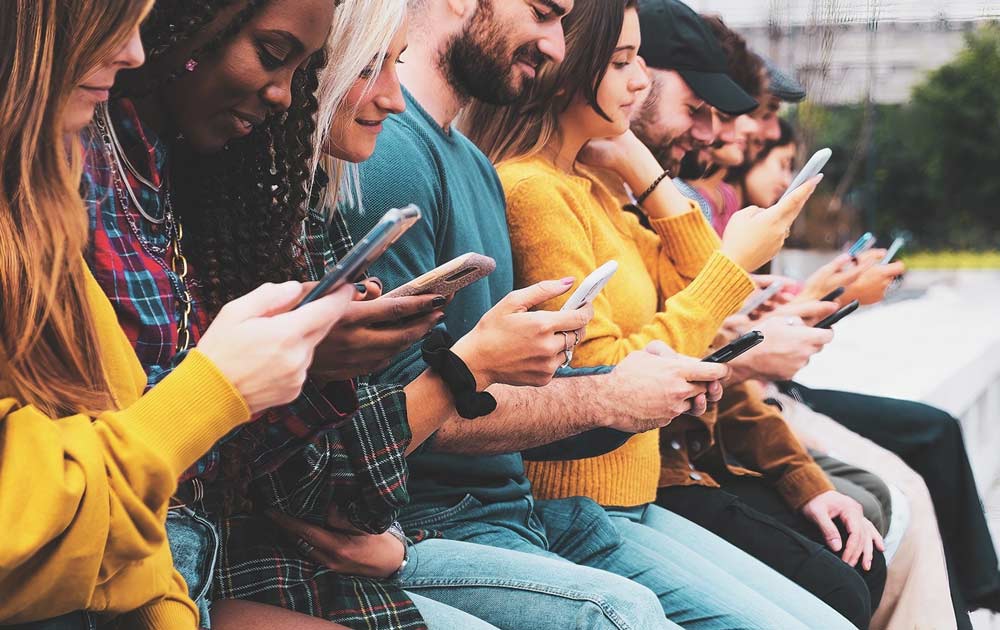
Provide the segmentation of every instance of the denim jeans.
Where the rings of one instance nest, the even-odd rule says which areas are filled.
[[[181,574],[187,584],[190,596],[198,608],[201,628],[210,628],[210,618],[211,588],[220,545],[219,535],[215,525],[202,515],[188,507],[169,509],[167,517],[166,528],[175,569]]]
[[[410,592],[406,592],[418,609],[426,624],[428,630],[497,630],[497,628],[469,614],[436,601]]]
[[[724,540],[692,522],[659,506],[650,504],[631,508],[608,508],[607,512],[625,538],[645,548],[648,553],[661,557],[663,562],[690,562],[689,554],[693,553],[700,557],[699,565],[704,576],[711,580],[718,580],[718,575],[737,577],[742,584],[751,589],[759,596],[772,602],[807,627],[821,627],[825,630],[850,630],[855,626],[815,596],[763,563]]]
[[[76,612],[47,620],[9,626],[5,625],[0,625],[3,630],[96,630],[98,627],[94,616],[85,612]]]
[[[404,588],[458,608],[503,629],[564,630],[568,628],[643,630],[684,627],[705,630],[763,629],[804,630],[806,626],[742,583],[742,577],[725,574],[700,556],[676,544],[680,558],[665,559],[623,536],[602,507],[584,498],[533,502],[530,498],[486,506],[470,495],[456,505],[445,509],[428,508],[405,523],[408,529],[424,528],[442,531],[448,540],[430,539],[414,545],[410,562],[400,579]]]

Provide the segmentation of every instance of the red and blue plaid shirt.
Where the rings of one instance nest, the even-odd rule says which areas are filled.
[[[365,630],[427,630],[414,604],[395,582],[338,575],[308,559],[274,532],[274,525],[260,514],[268,506],[290,515],[322,523],[329,508],[334,505],[359,528],[375,533],[384,531],[408,502],[405,450],[411,441],[403,389],[398,386],[368,386],[363,379],[355,394],[353,383],[340,387],[340,394],[350,393],[346,404],[329,389],[320,390],[310,383],[295,403],[269,412],[267,416],[230,434],[185,474],[184,479],[198,477],[211,484],[232,448],[253,461],[247,477],[255,480],[247,490],[256,508],[249,514],[218,515],[223,548],[216,569],[213,593],[215,599],[240,598],[276,605]],[[169,236],[162,228],[124,213],[116,199],[112,176],[101,139],[91,133],[84,139],[88,150],[85,184],[92,238],[87,261],[116,310],[119,320],[148,374],[150,388],[161,380],[184,356],[176,353],[178,309],[175,275],[163,261],[170,261]],[[166,146],[141,124],[130,102],[118,101],[112,109],[116,130],[130,156],[143,155],[154,186],[162,182],[168,163]],[[330,222],[319,211],[311,211],[303,229],[311,277],[318,280],[326,266],[344,255],[353,243],[339,215]],[[188,285],[195,297],[192,313],[192,338],[197,341],[209,320],[198,299],[197,272],[190,270]],[[129,183],[148,214],[162,216],[161,198],[129,174]]]

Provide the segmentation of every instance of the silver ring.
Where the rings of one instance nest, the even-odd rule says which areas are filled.
[[[571,350],[564,350],[565,360],[561,367],[565,368],[570,367],[571,362],[573,357],[573,354]]]
[[[579,335],[577,331],[575,330],[571,332],[573,332],[575,339],[573,346],[575,347],[578,346],[581,340]]]
[[[298,551],[304,556],[309,556],[315,549],[316,547],[300,536],[296,541],[295,545]]]
[[[572,349],[571,348],[569,341],[568,333],[564,331],[561,331],[561,333],[564,337],[564,352],[568,352]]]
[[[786,319],[786,324],[790,326],[795,326],[799,324],[798,320],[794,317],[790,317]]]

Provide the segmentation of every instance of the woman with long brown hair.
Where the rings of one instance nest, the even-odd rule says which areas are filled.
[[[92,612],[105,619],[129,614],[128,627],[192,628],[198,616],[171,561],[163,521],[178,475],[223,435],[265,409],[297,397],[314,348],[353,297],[350,288],[293,313],[284,313],[303,293],[300,283],[263,287],[223,308],[219,324],[206,331],[199,351],[190,354],[170,377],[144,395],[146,378],[105,297],[84,262],[89,220],[79,193],[83,154],[76,135],[90,122],[97,104],[105,100],[119,70],[139,66],[144,58],[137,28],[153,3],[128,0],[10,0],[0,14],[0,81],[5,87],[0,102],[0,442],[0,623],[50,627],[93,627]]]

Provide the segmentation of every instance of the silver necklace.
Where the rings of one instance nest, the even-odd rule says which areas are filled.
[[[160,193],[161,187],[155,185],[146,178],[142,176],[129,160],[118,139],[109,111],[108,103],[106,101],[100,104],[100,115],[94,118],[102,134],[102,139],[109,140],[113,150],[111,151],[113,162],[112,167],[117,169],[123,176],[126,168],[142,183],[158,194]],[[131,186],[125,186],[126,191],[136,209],[145,219],[154,224],[162,224],[167,220],[166,211],[163,217],[154,217],[146,212]]]

